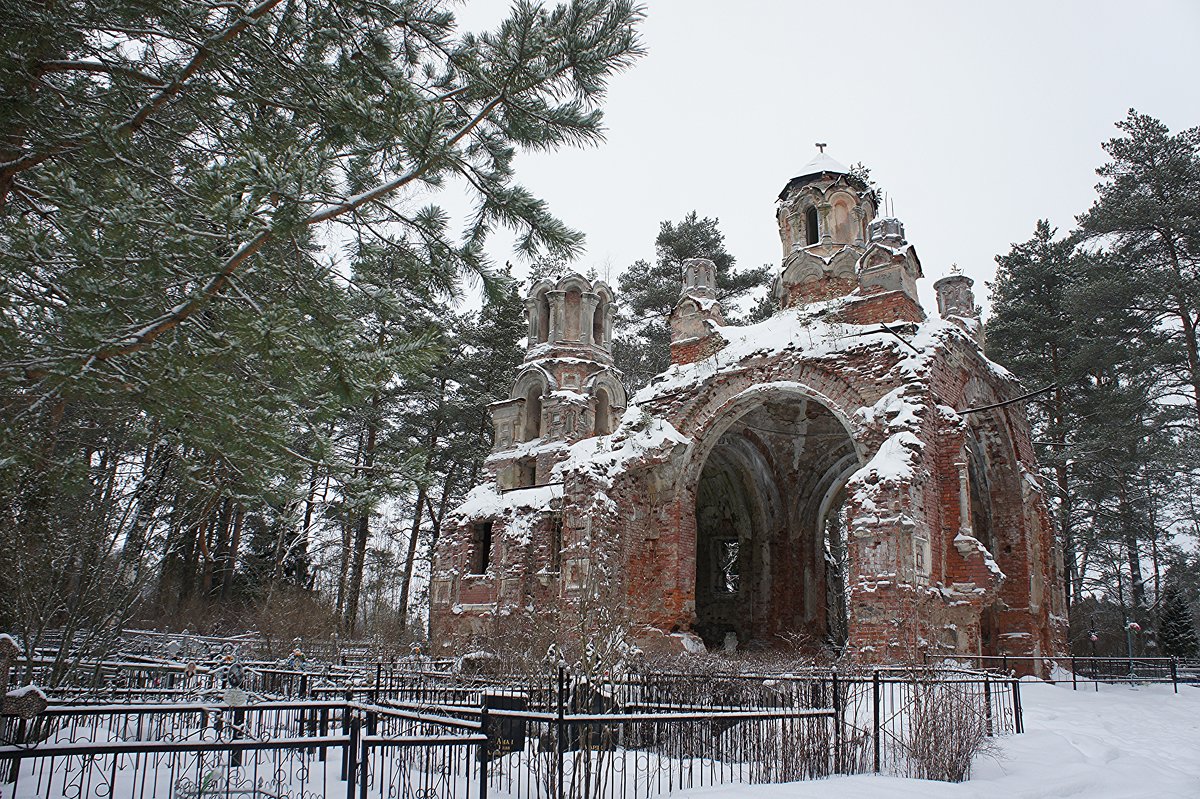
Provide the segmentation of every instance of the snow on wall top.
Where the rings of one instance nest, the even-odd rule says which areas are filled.
[[[835,312],[846,304],[845,297],[782,310],[760,323],[743,326],[713,326],[714,333],[726,341],[726,346],[712,356],[689,364],[672,366],[634,396],[631,408],[695,386],[710,379],[723,370],[729,369],[752,357],[766,358],[790,351],[807,358],[823,358],[866,347],[905,348],[904,368],[916,372],[923,371],[931,355],[913,353],[891,333],[877,325],[864,326],[848,324],[835,319]],[[913,342],[915,349],[924,350],[941,339],[952,325],[939,321],[923,324]]]
[[[602,488],[610,487],[615,477],[623,471],[628,462],[643,458],[649,453],[660,450],[667,446],[684,445],[692,442],[666,420],[649,416],[632,407],[624,416],[617,430],[612,435],[587,438],[573,445],[567,459],[555,466],[552,472],[552,479],[561,479],[569,472],[584,472],[597,480]]]
[[[855,350],[887,348],[895,354],[897,371],[904,384],[887,393],[873,405],[854,410],[859,420],[867,425],[882,424],[891,434],[873,458],[851,478],[861,500],[868,500],[876,485],[911,480],[922,443],[913,433],[925,411],[921,384],[936,356],[955,340],[976,344],[958,325],[940,319],[926,320],[903,339],[882,325],[856,325],[839,320],[836,312],[857,298],[850,296],[783,310],[760,323],[743,326],[709,324],[727,344],[712,356],[689,364],[673,365],[633,397],[617,429],[612,435],[591,437],[570,445],[538,440],[517,445],[518,455],[554,449],[566,449],[565,458],[553,468],[550,479],[557,484],[499,493],[492,484],[476,487],[453,515],[465,519],[504,515],[521,509],[543,509],[562,494],[561,482],[570,474],[587,475],[602,492],[634,461],[660,450],[692,442],[666,420],[650,414],[645,407],[669,396],[696,388],[725,371],[735,370],[750,358],[766,359],[786,352],[810,360],[836,357]],[[980,355],[983,365],[1003,381],[1016,381],[1006,370]],[[939,412],[954,414],[952,409],[939,405]],[[596,501],[602,504],[609,500],[601,494]],[[502,454],[505,459],[513,456],[511,449]]]
[[[562,498],[564,488],[560,485],[546,485],[515,489],[503,492],[498,492],[493,484],[481,484],[472,489],[459,507],[452,514],[468,519],[502,515],[509,511],[530,508],[535,509],[547,507],[553,499]]]

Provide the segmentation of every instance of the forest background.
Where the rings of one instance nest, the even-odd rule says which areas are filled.
[[[522,287],[487,255],[486,237],[499,226],[515,229],[532,278],[576,268],[582,238],[515,181],[515,153],[597,143],[607,81],[639,59],[639,7],[619,0],[578,0],[549,10],[523,2],[490,34],[461,34],[440,4],[407,0],[372,3],[267,0],[243,7],[189,2],[118,5],[5,3],[5,18],[18,21],[0,32],[0,597],[0,625],[34,646],[53,629],[79,652],[103,650],[130,623],[215,633],[255,629],[280,642],[298,636],[419,640],[423,637],[424,571],[446,515],[481,477],[491,440],[487,403],[505,397],[524,351]],[[1171,133],[1156,120],[1131,112],[1107,147],[1096,203],[1065,236],[1045,222],[999,260],[986,348],[1034,388],[1054,387],[1029,403],[1070,578],[1073,646],[1118,651],[1130,621],[1143,627],[1137,648],[1186,654],[1194,649],[1197,600],[1196,444],[1200,426],[1200,130]],[[714,258],[728,305],[750,321],[770,312],[769,267],[737,269],[716,221],[699,213],[662,223],[652,258],[629,266],[618,279],[623,315],[614,351],[634,390],[666,365],[666,324],[686,257]],[[472,195],[472,212],[463,231],[433,201],[452,182]],[[482,306],[468,311],[463,289],[479,290]]]

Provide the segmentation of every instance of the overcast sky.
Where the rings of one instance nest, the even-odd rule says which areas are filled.
[[[774,2],[746,0],[649,0],[643,34],[648,56],[612,82],[606,109],[607,142],[597,148],[522,156],[517,165],[519,179],[570,225],[587,233],[587,251],[575,268],[594,268],[614,284],[620,271],[639,258],[651,259],[660,220],[679,220],[689,211],[718,218],[728,246],[742,267],[779,263],[781,251],[774,219],[774,199],[790,177],[815,154],[814,141],[828,142],[828,154],[845,164],[864,163],[890,199],[925,267],[921,291],[928,312],[934,310],[931,285],[955,263],[976,280],[976,296],[985,303],[996,255],[1029,238],[1039,217],[1066,231],[1094,199],[1095,169],[1106,159],[1100,146],[1130,107],[1159,118],[1174,131],[1200,123],[1200,3],[1195,0],[998,2]],[[457,11],[463,29],[494,26],[509,4],[501,0],[473,0]],[[491,249],[498,262],[512,258],[509,237],[498,236]]]

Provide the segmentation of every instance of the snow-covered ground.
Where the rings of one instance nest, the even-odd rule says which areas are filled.
[[[1058,799],[1065,796],[1086,799],[1200,799],[1200,686],[1181,686],[1177,696],[1169,684],[1137,687],[1102,685],[1097,694],[1090,685],[1073,692],[1070,683],[1049,684],[1030,682],[1021,684],[1026,733],[1001,739],[993,753],[976,759],[971,780],[958,784],[862,775],[799,783],[759,786],[723,786],[682,792],[676,796],[715,799],[996,799]]]

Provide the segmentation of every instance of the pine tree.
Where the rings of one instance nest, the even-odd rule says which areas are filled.
[[[1040,464],[1051,470],[1056,491],[1056,526],[1064,554],[1069,601],[1078,598],[1082,592],[1075,538],[1074,486],[1071,466],[1077,454],[1072,451],[1070,436],[1080,419],[1074,406],[1077,384],[1075,353],[1077,329],[1071,311],[1071,289],[1079,281],[1079,262],[1075,254],[1076,242],[1072,236],[1056,240],[1056,232],[1047,220],[1038,220],[1032,239],[1013,246],[1008,254],[996,257],[998,267],[995,280],[990,285],[992,310],[986,337],[988,355],[1018,374],[1030,387],[1054,387],[1030,402]]]
[[[1196,621],[1186,599],[1184,592],[1178,582],[1168,579],[1159,608],[1159,622],[1158,639],[1164,655],[1180,658],[1193,658],[1200,657],[1200,637],[1197,633]]]
[[[619,280],[621,311],[620,330],[613,344],[614,358],[631,392],[648,383],[650,378],[669,367],[670,359],[668,317],[678,301],[683,284],[684,261],[693,258],[708,258],[715,263],[718,295],[725,305],[727,319],[734,321],[736,300],[768,281],[769,267],[734,272],[735,257],[726,250],[716,218],[701,218],[692,210],[681,222],[662,221],[655,241],[656,261],[652,264],[644,260],[637,261],[622,273]]]
[[[1139,288],[1136,303],[1143,313],[1161,322],[1173,345],[1158,352],[1170,372],[1170,391],[1190,403],[1196,418],[1200,421],[1200,126],[1172,135],[1162,122],[1131,109],[1126,119],[1116,125],[1125,134],[1102,145],[1112,160],[1096,171],[1104,180],[1096,187],[1100,197],[1079,220],[1083,233],[1095,241],[1110,245]]]
[[[236,594],[239,577],[278,580],[319,523],[314,487],[329,481],[343,528],[354,533],[347,576],[354,579],[370,549],[356,530],[410,463],[408,444],[395,439],[385,410],[439,352],[435,338],[419,338],[402,323],[434,308],[414,301],[411,314],[379,324],[378,309],[403,286],[436,292],[472,274],[499,292],[483,244],[496,224],[514,227],[525,254],[572,255],[582,240],[515,180],[515,153],[599,142],[607,80],[639,57],[639,9],[627,0],[572,0],[554,8],[523,2],[491,33],[459,33],[444,2],[383,0],[366,5],[340,0],[272,0],[244,5],[152,0],[143,4],[3,3],[0,46],[0,453],[0,626],[17,628],[30,642],[50,626],[66,629],[65,651],[95,648],[80,638],[113,630],[146,596],[156,595],[172,608]],[[385,251],[403,266],[391,283],[358,282],[326,242],[348,239]],[[447,214],[424,199],[457,179],[470,191],[474,204],[464,234],[455,236]],[[45,597],[70,597],[48,614]]]

